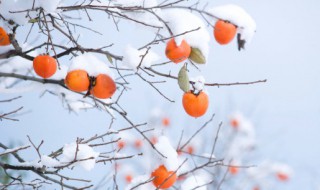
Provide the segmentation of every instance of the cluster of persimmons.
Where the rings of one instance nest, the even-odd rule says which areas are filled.
[[[176,43],[174,39],[171,39],[167,44],[166,51],[166,55],[172,62],[177,63],[184,61],[189,58],[194,62],[201,64],[205,63],[205,59],[199,49],[192,47],[183,39],[179,47]],[[184,93],[182,100],[183,106],[187,114],[193,117],[199,117],[205,114],[208,108],[209,102],[209,98],[207,94],[201,90],[200,92],[196,92],[195,90],[191,90]],[[233,24],[227,21],[222,20],[218,20],[214,27],[214,36],[216,40],[219,44],[224,45],[230,43],[235,36],[237,31],[237,27]]]
[[[70,71],[67,74],[64,81],[67,87],[71,90],[77,92],[87,92],[87,95],[92,95],[97,98],[103,98],[101,99],[109,98],[116,92],[116,85],[113,79],[109,76],[105,74],[99,74],[96,76],[89,76],[88,72],[84,70],[79,69]],[[205,62],[204,58],[196,55],[200,53],[198,48],[192,48],[184,39],[178,47],[173,37],[172,39],[168,41],[165,52],[168,59],[175,63],[178,63],[184,61],[188,58],[197,63],[201,64]],[[187,114],[193,117],[200,117],[206,113],[209,103],[209,98],[207,94],[201,90],[196,93],[195,90],[191,90],[184,93],[182,100],[183,106]],[[36,56],[33,61],[33,67],[36,74],[45,79],[49,78],[54,75],[57,69],[57,63],[56,59],[48,55],[45,54]],[[215,23],[214,32],[214,36],[217,42],[222,45],[227,44],[235,37],[237,28],[236,26],[227,21],[219,20]],[[173,171],[168,171],[164,165],[161,165],[151,173],[152,178],[154,176],[153,183],[157,188],[165,189],[171,187],[177,179],[176,173]],[[9,36],[4,29],[0,27],[0,46],[10,45],[10,40]]]

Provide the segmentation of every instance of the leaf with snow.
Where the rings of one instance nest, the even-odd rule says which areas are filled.
[[[238,27],[239,39],[237,40],[241,40],[246,43],[250,43],[256,31],[256,23],[252,17],[242,8],[236,5],[232,4],[229,4],[225,5],[219,6],[212,8],[207,11],[212,14],[216,17],[220,19],[228,21],[232,23]]]
[[[96,158],[98,157],[100,153],[94,151],[91,147],[86,144],[78,144],[74,142],[73,143],[67,144],[64,145],[63,150],[63,156],[61,159],[61,163],[67,163],[75,161],[76,158],[77,162],[73,165],[79,165],[85,169],[85,170],[89,171],[93,169],[95,165]],[[83,160],[81,161],[78,160]]]
[[[154,64],[154,63],[160,59],[160,56],[159,56],[154,52],[150,49],[144,48],[140,50],[139,50],[135,48],[130,45],[127,45],[125,49],[123,60],[123,64],[129,68],[135,70],[133,71],[137,71],[138,67],[147,68]]]

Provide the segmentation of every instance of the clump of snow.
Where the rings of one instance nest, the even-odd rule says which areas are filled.
[[[142,10],[136,10],[134,11],[126,10],[112,9],[112,11],[121,11],[121,14],[124,14],[133,20],[138,22],[144,23],[151,26],[158,27],[162,27],[163,23],[159,21],[159,20],[156,16],[149,12]],[[143,7],[147,8],[152,7],[156,7],[158,4],[157,0],[115,0],[113,3],[114,6],[129,7]],[[161,14],[161,9],[155,8],[151,10],[157,15]]]
[[[232,4],[226,4],[228,5],[219,6],[212,8],[207,12],[209,12],[218,18],[223,19],[221,20],[226,20],[238,26],[238,31],[240,34],[240,38],[241,40],[245,40],[246,43],[250,43],[256,31],[256,24],[253,18],[242,8],[236,5]]]
[[[56,10],[59,5],[61,1],[62,0],[38,0],[39,4],[39,6],[43,8],[45,11],[45,12],[49,13],[53,13],[57,11]]]
[[[216,159],[216,156],[214,154],[208,153],[204,153],[200,156],[210,159]]]
[[[156,53],[149,49],[148,53],[146,55],[147,50],[146,48],[139,50],[134,48],[130,45],[126,45],[128,46],[125,48],[123,60],[123,64],[129,68],[133,69],[136,72],[140,63],[140,67],[144,68],[149,67],[154,64],[154,63],[160,59],[160,56],[156,54]]]
[[[73,59],[70,65],[69,70],[69,71],[78,70],[85,70],[88,72],[89,76],[96,76],[100,74],[105,74],[111,76],[109,77],[113,77],[113,75],[110,70],[106,63],[100,60],[92,53],[85,53],[81,55],[80,55]]]
[[[181,190],[191,190],[195,189],[200,190],[207,190],[207,188],[205,184],[206,184],[205,180],[203,180],[202,176],[194,175],[192,175],[186,179],[181,185]]]
[[[188,11],[179,9],[170,9],[166,10],[163,10],[162,13],[163,20],[165,20],[173,33],[173,35],[177,35],[199,28],[201,29],[195,31],[189,32],[183,35],[175,37],[175,41],[178,46],[180,45],[183,39],[192,47],[200,49],[207,61],[208,60],[209,46],[210,36],[203,21],[199,17],[192,13]]]
[[[85,160],[83,161],[79,161],[75,163],[75,165],[79,165],[88,171],[92,170],[94,168],[96,159],[99,155],[99,153],[94,151],[91,147],[86,144],[78,144],[74,142],[73,143],[67,144],[64,145],[63,150],[63,156],[61,160],[62,163],[66,163],[74,161],[75,159],[78,160]]]
[[[61,163],[58,161],[46,155],[41,155],[41,161],[40,163],[45,166],[48,167],[54,167],[61,166]]]
[[[165,156],[167,158],[165,158],[160,155],[159,154],[159,159],[160,161],[158,166],[162,165],[163,164],[166,168],[169,171],[173,171],[177,170],[181,163],[180,162],[178,158],[178,155],[176,151],[172,146],[168,138],[164,136],[160,136],[162,137],[159,137],[158,142],[155,144],[155,148]]]
[[[230,119],[234,120],[238,123],[236,128],[238,133],[236,135],[230,144],[230,147],[227,155],[228,159],[231,159],[238,158],[240,162],[240,157],[244,156],[244,152],[252,151],[256,144],[256,139],[255,130],[253,125],[251,121],[243,116],[244,115],[239,112],[234,112],[230,117]]]
[[[41,159],[39,160],[35,160],[28,162],[24,162],[17,164],[20,166],[32,166],[36,168],[44,168],[42,167],[48,168],[52,168],[57,167],[63,165],[60,162],[46,155],[41,155]]]
[[[277,173],[281,173],[287,175],[289,177],[293,175],[293,170],[289,165],[281,163],[273,163],[271,169],[273,172]]]
[[[140,175],[142,176],[138,176],[134,178],[133,178],[132,182],[128,185],[126,186],[125,190],[130,190],[134,188],[136,190],[149,190],[154,189],[154,187],[151,182],[147,183],[144,183],[150,179],[150,175]]]
[[[26,12],[13,13],[16,11],[21,11],[31,9],[33,5],[33,0],[1,0],[0,12],[2,16],[8,20],[12,20],[16,23],[20,25],[23,25],[27,23],[29,19],[28,19],[27,15],[28,13],[31,17],[35,16],[33,12],[29,12],[29,13],[25,11]]]
[[[249,119],[245,118],[241,112],[235,112],[229,116],[230,120],[235,120],[238,124],[237,128],[236,129],[250,136],[254,136],[255,134],[255,132],[254,127],[252,123]]]
[[[199,91],[203,90],[203,89],[205,85],[205,78],[202,76],[196,76],[198,77],[193,77],[189,79],[189,80],[195,84],[191,85],[195,88],[195,90]]]

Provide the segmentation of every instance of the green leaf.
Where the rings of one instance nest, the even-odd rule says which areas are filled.
[[[199,64],[203,64],[206,63],[206,59],[199,48],[195,48],[191,47],[191,52],[189,56],[189,60],[190,59],[194,62]]]
[[[111,63],[112,65],[113,61],[112,57],[108,54],[107,53],[107,58],[110,63]]]
[[[178,76],[178,83],[181,90],[185,92],[188,92],[190,89],[189,79],[186,66],[185,64],[180,70]]]
[[[38,18],[33,18],[35,19],[31,19],[27,22],[31,23],[34,23],[38,22]]]

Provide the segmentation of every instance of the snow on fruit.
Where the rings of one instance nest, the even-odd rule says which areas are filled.
[[[182,40],[181,44],[178,46],[175,41],[173,37],[172,39],[168,41],[166,48],[165,53],[168,59],[170,59],[172,62],[177,63],[181,62],[187,59],[189,56],[191,52],[191,48],[188,43],[184,40]]]
[[[152,181],[155,187],[162,189],[166,189],[171,187],[175,182],[177,178],[176,173],[175,175],[174,171],[168,171],[166,167],[163,165],[162,165],[157,168],[157,169],[152,172],[151,177],[154,177],[153,181]]]

